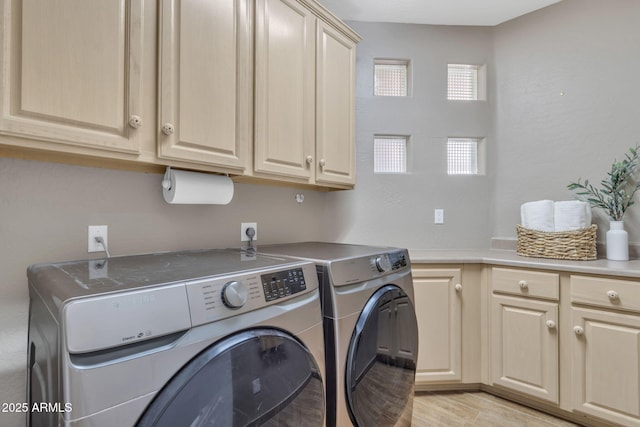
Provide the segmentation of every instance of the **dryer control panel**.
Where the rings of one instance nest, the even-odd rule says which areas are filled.
[[[343,286],[373,280],[389,274],[410,272],[410,260],[407,251],[403,249],[350,259],[342,259],[331,262],[330,272],[334,286]]]

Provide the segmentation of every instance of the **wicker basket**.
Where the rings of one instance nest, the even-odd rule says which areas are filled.
[[[571,260],[594,260],[597,258],[596,243],[596,235],[597,225],[594,224],[586,228],[571,231],[553,232],[546,232],[525,228],[517,224],[517,253],[523,256]]]

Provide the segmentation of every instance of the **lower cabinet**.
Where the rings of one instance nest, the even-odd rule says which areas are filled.
[[[516,297],[493,295],[492,300],[491,361],[492,383],[555,403],[559,403],[559,356],[557,324],[558,320],[558,303],[552,302],[540,301]]]
[[[640,279],[601,276],[493,265],[446,265],[414,264],[412,272],[419,334],[419,349],[416,378],[416,390],[461,389],[482,389],[568,419],[582,425],[595,427],[616,425],[640,427]],[[478,361],[479,376],[472,372],[476,366],[469,360]]]
[[[555,404],[559,404],[559,337],[558,333],[559,297],[559,274],[553,273],[494,267],[491,271],[491,338],[490,343],[491,365],[491,380],[493,384],[514,390]]]
[[[413,277],[416,313],[419,335],[419,346],[416,379],[416,385],[420,385],[438,382],[453,382],[461,380],[462,342],[462,273],[460,268],[414,268],[412,272]]]
[[[640,283],[614,279],[574,276],[571,280],[572,312],[572,324],[573,334],[571,347],[573,388],[572,403],[575,411],[595,416],[625,426],[640,426],[640,315]],[[621,307],[630,311],[626,312],[610,311]]]

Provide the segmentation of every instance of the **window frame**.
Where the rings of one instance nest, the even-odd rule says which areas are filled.
[[[412,66],[412,61],[409,59],[401,59],[379,58],[374,58],[373,71],[373,97],[390,98],[403,98],[410,97],[412,92],[412,74],[411,70]],[[405,76],[406,82],[406,93],[403,95],[390,95],[378,94],[376,90],[377,72],[376,67],[379,65],[387,65],[406,66],[406,72]]]
[[[387,134],[373,134],[373,171],[374,175],[405,175],[409,174],[409,155],[410,137],[409,135]],[[380,171],[376,170],[376,152],[377,154],[376,145],[377,141],[382,141],[385,140],[402,140],[404,143],[403,159],[404,161],[404,171]]]

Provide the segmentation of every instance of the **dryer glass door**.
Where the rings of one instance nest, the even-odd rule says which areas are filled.
[[[352,422],[358,426],[409,426],[411,422],[418,343],[417,323],[414,308],[409,297],[402,289],[394,285],[386,285],[374,293],[365,306],[358,320],[350,342],[347,359],[345,381],[348,407]]]
[[[325,412],[323,384],[317,365],[308,350],[292,336],[275,329],[254,329],[230,336],[209,347],[184,366],[156,396],[139,421],[137,426],[255,426],[283,426],[296,425],[322,426]]]

